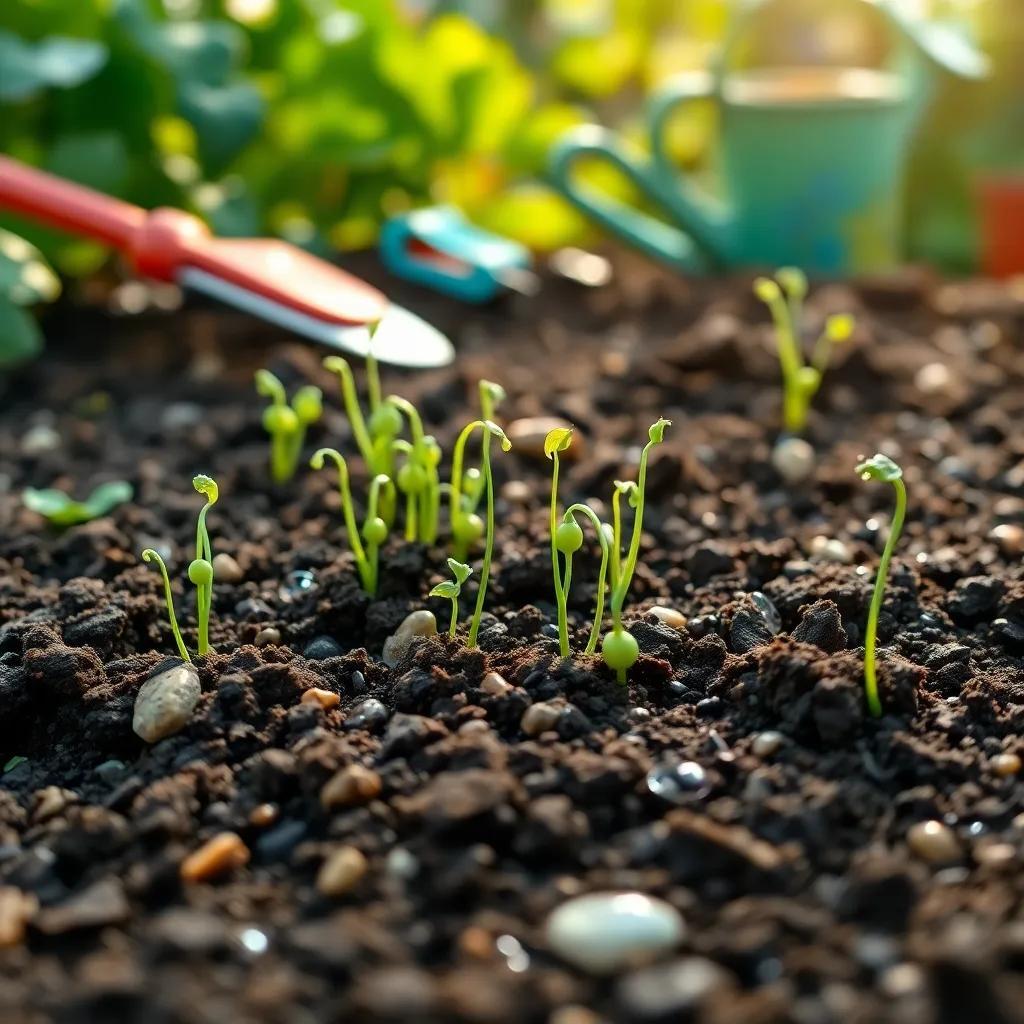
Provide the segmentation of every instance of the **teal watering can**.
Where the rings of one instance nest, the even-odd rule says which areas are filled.
[[[962,36],[947,26],[914,20],[888,0],[849,0],[875,9],[885,18],[894,42],[891,64],[884,68],[804,66],[730,70],[730,58],[764,0],[746,3],[711,69],[674,78],[651,98],[647,120],[650,156],[636,151],[610,130],[592,124],[573,129],[557,142],[549,158],[552,183],[596,223],[648,254],[687,273],[734,267],[795,265],[817,273],[834,275],[877,270],[897,264],[901,256],[900,196],[903,171],[913,131],[930,98],[940,69],[967,79],[985,75],[987,60]],[[719,108],[723,199],[711,198],[682,176],[666,151],[666,128],[670,117],[683,103],[710,98]],[[583,158],[604,160],[622,172],[661,215],[661,220],[614,198],[580,179],[577,163]]]

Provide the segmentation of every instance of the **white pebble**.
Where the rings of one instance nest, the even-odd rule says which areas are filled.
[[[546,928],[547,941],[552,950],[563,959],[582,969],[595,974],[611,973],[641,958],[649,959],[675,948],[684,938],[685,924],[677,910],[667,903],[639,892],[604,892],[576,897],[559,906],[548,918]]]
[[[44,454],[60,447],[61,441],[60,435],[52,426],[40,424],[30,428],[22,437],[20,446],[22,454],[32,456]]]
[[[163,671],[147,680],[139,690],[134,706],[133,731],[149,744],[182,730],[189,720],[202,694],[198,674],[193,665],[181,663]]]
[[[787,437],[778,441],[772,451],[771,458],[772,465],[787,484],[798,484],[812,475],[816,462],[816,456],[813,447],[804,439],[797,437]]]
[[[752,743],[752,753],[756,756],[762,758],[770,756],[778,751],[786,740],[782,733],[775,731],[766,731],[756,735]]]
[[[656,617],[662,624],[681,631],[686,628],[687,620],[678,610],[665,606],[656,605],[648,609],[648,613]]]
[[[213,559],[214,578],[216,582],[232,584],[243,581],[244,575],[236,559],[229,554],[221,552],[215,555]]]
[[[401,662],[416,637],[429,637],[437,634],[437,625],[435,615],[427,610],[417,610],[408,615],[393,635],[386,639],[383,647],[382,660],[389,667],[394,668]]]
[[[811,552],[814,557],[822,561],[840,564],[849,564],[852,560],[849,548],[844,542],[836,538],[830,538],[823,535],[819,535],[814,537],[811,543]]]

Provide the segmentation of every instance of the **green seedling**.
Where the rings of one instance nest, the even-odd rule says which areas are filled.
[[[197,620],[198,629],[197,654],[201,657],[209,652],[209,619],[211,608],[214,573],[211,547],[206,524],[206,517],[209,510],[218,500],[219,490],[215,481],[207,475],[198,475],[193,478],[193,485],[196,491],[206,497],[206,502],[198,515],[196,537],[196,557],[188,567],[188,578],[196,586]],[[175,614],[172,591],[166,566],[160,554],[152,549],[145,549],[142,553],[143,560],[147,562],[155,560],[161,573],[170,626],[181,658],[188,663],[192,660],[180,632]]]
[[[573,556],[583,545],[585,535],[575,516],[582,515],[589,519],[593,525],[601,547],[602,555],[598,576],[595,615],[585,654],[593,654],[596,650],[602,622],[610,552],[610,526],[602,523],[596,513],[587,505],[578,503],[569,507],[558,524],[558,482],[561,454],[571,446],[573,428],[555,428],[546,435],[544,446],[545,455],[553,462],[549,526],[551,535],[551,553],[558,619],[559,647],[562,658],[570,656],[567,603],[571,585]]]
[[[83,502],[73,499],[63,491],[55,489],[26,489],[21,499],[28,509],[41,515],[54,527],[63,528],[91,521],[107,514],[119,505],[131,500],[133,496],[133,488],[127,481],[115,481],[98,486]]]
[[[833,346],[849,339],[856,323],[850,314],[830,315],[814,347],[809,362],[805,359],[802,342],[803,302],[808,290],[807,278],[801,270],[790,267],[777,270],[776,279],[758,278],[754,284],[754,293],[769,307],[775,327],[777,346],[783,385],[783,422],[786,433],[799,434],[804,430],[811,402],[819,389],[830,360]]]
[[[892,554],[901,533],[905,518],[907,501],[902,468],[892,460],[881,453],[856,465],[856,471],[862,480],[890,483],[895,490],[896,502],[888,538],[884,547],[876,576],[866,627],[864,672],[866,700],[870,714],[875,717],[881,717],[882,707],[878,691],[876,671],[876,648],[878,623]]]
[[[443,598],[450,600],[452,605],[452,610],[449,631],[449,636],[454,637],[456,630],[458,618],[458,602],[462,586],[469,578],[472,573],[472,567],[453,558],[447,558],[447,564],[453,576],[453,580],[446,580],[431,589],[429,596]]]
[[[602,645],[602,654],[607,665],[614,670],[620,683],[626,683],[626,673],[639,657],[639,648],[636,640],[622,625],[623,606],[636,568],[643,526],[645,491],[649,454],[652,448],[663,441],[665,428],[670,425],[670,420],[660,419],[649,428],[649,440],[641,452],[637,483],[633,487],[618,481],[613,499],[613,559],[610,607],[612,618],[612,630],[605,635]],[[624,563],[620,561],[621,529],[618,518],[616,499],[622,493],[627,493],[634,512],[631,536]]]
[[[484,531],[485,543],[478,594],[469,632],[468,642],[471,647],[476,645],[489,577],[493,553],[495,526],[494,505],[494,491],[490,457],[490,438],[498,438],[503,453],[511,450],[512,445],[502,429],[492,421],[474,420],[465,426],[456,441],[453,457],[453,472],[450,496],[452,509],[460,508],[462,503],[461,478],[461,467],[466,444],[474,431],[480,430],[483,434],[481,473],[483,477],[486,508]]]
[[[376,595],[379,576],[379,549],[386,541],[389,531],[388,525],[380,513],[380,509],[386,499],[393,504],[395,491],[393,482],[383,474],[376,475],[370,483],[366,517],[361,532],[357,529],[347,462],[337,450],[330,448],[322,448],[315,452],[309,464],[315,470],[323,469],[327,459],[333,460],[338,472],[338,491],[348,538],[363,588],[371,597]]]
[[[412,403],[398,396],[389,396],[385,403],[408,422],[411,440],[397,439],[391,442],[392,450],[404,456],[404,461],[397,474],[396,480],[398,489],[406,498],[405,539],[410,542],[418,540],[424,543],[433,543],[437,538],[441,488],[438,468],[442,456],[441,449],[433,437],[424,433],[421,416]]]
[[[295,474],[308,427],[322,416],[322,393],[318,387],[306,385],[298,389],[289,404],[284,387],[278,378],[266,369],[257,370],[255,380],[258,393],[270,399],[271,404],[264,410],[263,425],[271,440],[270,467],[272,480],[277,484],[282,484],[290,480]]]

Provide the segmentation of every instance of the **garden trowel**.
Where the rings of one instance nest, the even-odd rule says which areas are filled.
[[[370,328],[376,323],[371,351],[379,361],[402,366],[424,368],[449,364],[455,356],[452,344],[441,332],[410,312],[391,303],[384,294],[363,281],[289,243],[271,239],[216,238],[199,218],[180,210],[165,208],[147,211],[0,155],[0,207],[42,224],[85,236],[116,248],[139,275],[193,289],[328,346],[363,357],[370,352]]]

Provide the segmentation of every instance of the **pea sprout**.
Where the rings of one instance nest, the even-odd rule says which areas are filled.
[[[258,393],[270,399],[270,405],[264,410],[263,425],[271,440],[270,463],[271,479],[277,484],[283,484],[294,476],[308,427],[322,416],[322,394],[319,388],[308,384],[299,388],[289,404],[284,387],[279,379],[267,369],[259,369],[255,378]]]
[[[209,653],[209,620],[212,604],[212,594],[214,575],[211,545],[206,525],[206,519],[209,509],[218,501],[219,491],[217,484],[211,477],[201,474],[193,477],[193,485],[196,491],[207,498],[198,516],[196,535],[196,556],[189,565],[187,575],[196,588],[197,628],[197,656],[201,657]],[[166,607],[171,628],[179,654],[184,661],[191,662],[191,657],[182,637],[175,613],[172,590],[165,562],[157,551],[148,547],[141,554],[145,562],[155,561],[162,577]]]
[[[803,302],[809,289],[806,277],[799,268],[789,267],[777,271],[775,280],[761,277],[754,282],[754,293],[769,307],[775,327],[777,350],[783,382],[783,422],[786,433],[799,434],[804,430],[811,402],[819,389],[830,360],[833,346],[849,339],[856,323],[850,314],[830,315],[813,349],[810,361],[805,361],[802,344]]]
[[[866,700],[870,714],[875,717],[880,717],[883,709],[879,696],[876,673],[876,650],[878,623],[892,554],[901,533],[905,518],[907,501],[902,468],[888,457],[880,453],[856,465],[856,471],[862,480],[891,483],[895,491],[896,503],[888,538],[883,550],[875,580],[866,629],[864,672]]]
[[[458,602],[462,586],[469,578],[472,573],[472,567],[453,558],[447,558],[448,569],[452,572],[453,579],[444,581],[438,584],[430,591],[429,596],[450,599],[452,606],[449,635],[454,638],[458,619]]]
[[[338,489],[347,535],[363,588],[371,596],[375,596],[377,591],[379,568],[379,549],[388,538],[388,525],[378,511],[386,495],[394,496],[394,486],[390,478],[382,474],[375,475],[370,485],[366,517],[361,532],[357,529],[348,468],[345,458],[334,448],[322,448],[315,452],[309,464],[315,470],[323,469],[328,459],[334,462],[338,472]]]

